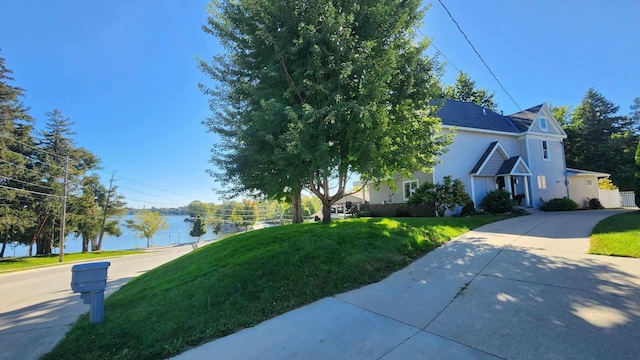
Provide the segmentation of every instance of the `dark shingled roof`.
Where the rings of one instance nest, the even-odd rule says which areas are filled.
[[[537,114],[538,114],[543,105],[541,103],[540,105],[524,110],[520,112],[509,115],[509,117],[514,125],[517,127],[520,132],[526,132],[530,127]]]
[[[497,145],[499,143],[496,141],[492,142],[484,153],[471,171],[470,174],[476,174],[479,170],[482,165],[486,160],[489,155]]]
[[[442,108],[438,111],[437,115],[441,118],[443,124],[446,125],[471,128],[512,133],[516,134],[523,131],[514,125],[508,116],[501,115],[476,104],[451,100],[446,100]]]
[[[496,174],[497,175],[506,175],[511,174],[512,171],[520,157],[521,156],[514,156],[504,161],[504,162]]]
[[[453,126],[505,132],[518,134],[528,131],[533,121],[543,105],[539,105],[508,116],[502,115],[473,103],[450,100],[445,100],[444,104],[437,114],[441,119],[443,124]]]

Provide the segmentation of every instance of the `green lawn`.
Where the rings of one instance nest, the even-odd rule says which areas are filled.
[[[0,258],[0,273],[16,271],[45,266],[53,266],[61,263],[59,261],[59,256],[55,254],[56,255],[31,257],[5,258]],[[62,264],[72,262],[90,260],[100,258],[144,253],[142,251],[132,250],[123,250],[119,251],[103,251],[83,253],[71,253],[65,254]]]
[[[271,228],[236,235],[195,251],[132,280],[105,301],[105,322],[98,325],[89,324],[88,315],[83,315],[56,348],[44,359],[154,359],[167,358],[188,348],[256,325],[265,320],[327,296],[357,288],[380,280],[450,239],[481,225],[508,217],[487,215],[468,218],[368,218],[337,221],[330,224],[312,223]]]
[[[640,258],[640,211],[618,214],[605,219],[598,223],[591,234],[591,246],[589,253],[594,254],[631,257]]]

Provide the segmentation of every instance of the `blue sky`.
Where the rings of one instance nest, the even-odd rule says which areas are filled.
[[[0,14],[0,55],[14,72],[15,84],[27,90],[25,101],[40,128],[45,122],[44,112],[57,108],[76,123],[77,143],[101,157],[104,170],[100,173],[106,183],[111,172],[116,171],[117,184],[131,206],[162,207],[183,205],[193,200],[217,202],[216,185],[207,173],[210,150],[216,140],[200,123],[209,113],[207,99],[196,86],[211,81],[196,68],[195,56],[207,59],[222,51],[215,39],[200,29],[206,20],[207,1],[157,1],[143,0],[85,1],[81,0],[49,1],[44,0],[16,1],[3,1]],[[577,105],[590,86],[619,105],[623,114],[627,114],[634,97],[640,96],[640,69],[637,65],[640,54],[639,2],[635,0],[484,1],[443,0],[464,31],[520,107],[527,108],[544,102]],[[450,61],[443,79],[453,83],[459,69],[468,73],[478,86],[494,91],[501,109],[507,114],[518,111],[472,50],[437,0],[425,17],[422,30]]]

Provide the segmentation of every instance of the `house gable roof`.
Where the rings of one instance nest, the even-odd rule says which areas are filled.
[[[437,114],[441,119],[444,126],[445,125],[494,131],[517,134],[521,132],[512,122],[507,116],[501,115],[495,112],[473,103],[450,100],[445,100],[444,104]]]
[[[536,106],[508,116],[517,128],[519,132],[527,132],[530,128],[534,120],[544,105],[542,104]]]
[[[510,158],[509,157],[506,151],[498,141],[495,141],[490,144],[469,174],[474,175],[480,175],[485,167],[496,154],[497,153],[502,156],[502,160]]]
[[[483,132],[498,132],[519,135],[526,133],[532,133],[541,134],[566,138],[566,134],[545,104],[541,104],[519,112],[506,116],[484,108],[477,104],[452,100],[445,100],[443,105],[437,113],[441,120],[444,126],[452,126],[470,129]],[[548,130],[540,130],[540,118],[546,119]]]
[[[503,165],[501,167],[498,171],[496,175],[532,175],[530,170],[524,161],[521,156],[514,156],[504,161]]]

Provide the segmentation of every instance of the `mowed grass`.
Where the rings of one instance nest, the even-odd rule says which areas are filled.
[[[589,253],[594,254],[640,258],[640,210],[628,213],[618,214],[607,218],[598,223],[592,232],[591,237],[591,246]]]
[[[62,263],[59,262],[59,255],[28,257],[4,258],[0,259],[0,273],[10,272],[14,271],[23,270],[45,266],[53,266],[59,264],[63,264],[71,262],[83,261],[101,258],[144,253],[142,251],[132,250],[121,250],[119,251],[101,251],[82,253],[70,253],[64,254]]]
[[[154,359],[167,358],[186,349],[258,324],[263,321],[324,297],[354,289],[380,280],[450,239],[481,225],[503,219],[508,216],[479,216],[468,218],[399,218],[393,219],[371,218],[336,221],[331,224],[313,223],[277,227],[236,235],[195,251],[132,280],[105,301],[105,322],[97,325],[90,324],[87,315],[83,315],[59,344],[45,359]]]

